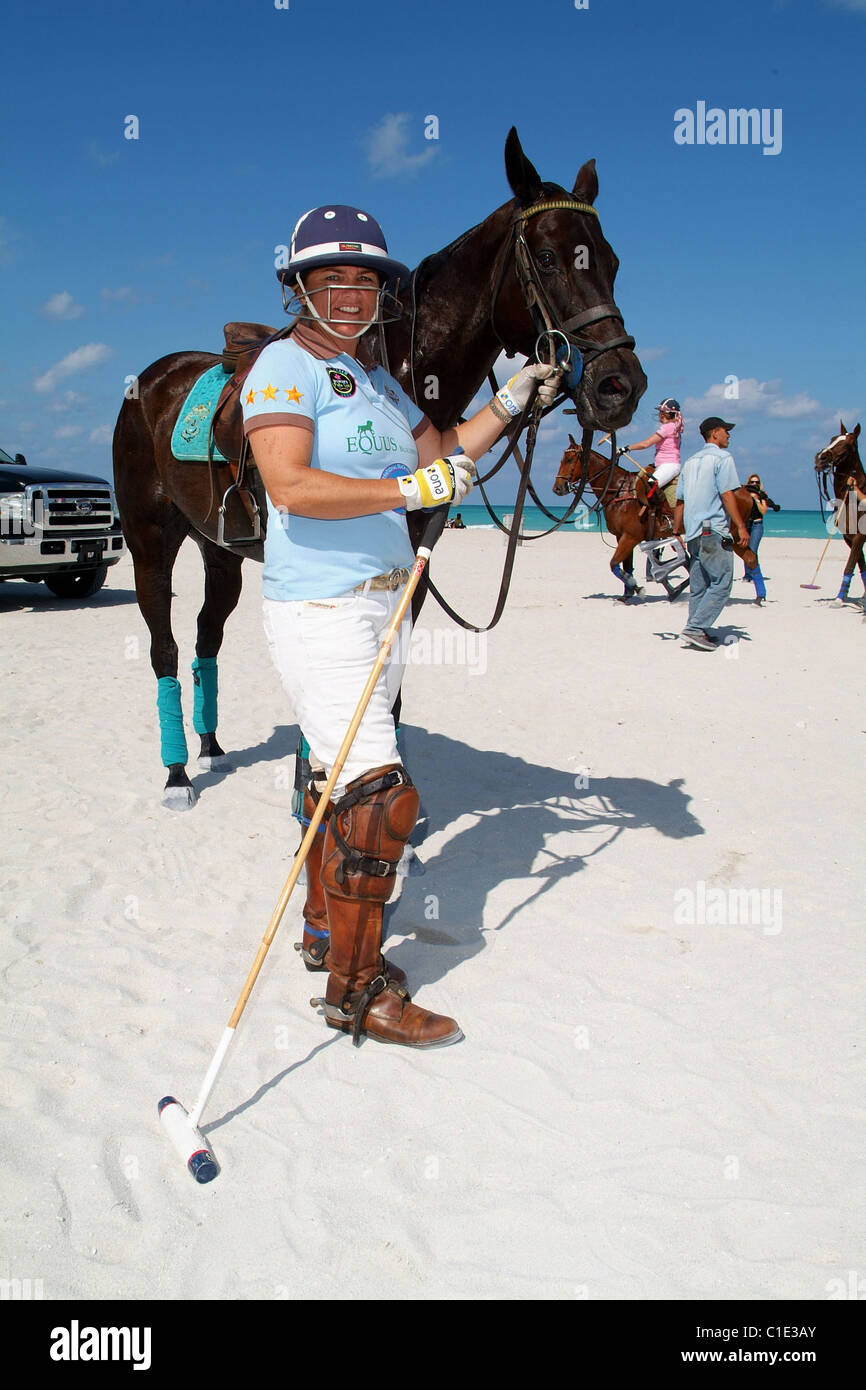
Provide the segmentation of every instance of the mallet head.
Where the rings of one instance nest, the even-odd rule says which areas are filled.
[[[176,1151],[196,1181],[203,1184],[211,1181],[219,1174],[219,1167],[202,1134],[192,1123],[183,1106],[172,1096],[165,1096],[158,1104],[159,1117]]]

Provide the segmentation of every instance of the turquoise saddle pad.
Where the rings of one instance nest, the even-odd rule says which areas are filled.
[[[226,372],[221,365],[216,365],[198,378],[190,392],[178,416],[171,438],[171,447],[174,457],[180,461],[207,461],[210,424],[220,394],[231,374]],[[211,457],[219,461],[227,461],[214,443]]]

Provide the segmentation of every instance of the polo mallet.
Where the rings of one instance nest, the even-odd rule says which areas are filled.
[[[381,672],[435,544],[442,534],[450,503],[431,510],[408,582],[382,642],[374,664],[313,815],[245,983],[206,1074],[192,1112],[188,1113],[174,1096],[165,1096],[158,1104],[159,1116],[177,1153],[198,1183],[210,1182],[219,1174],[219,1166],[198,1126],[253,988],[312,844]]]
[[[641,476],[645,476],[649,470],[647,466],[638,463],[625,448],[622,452],[622,456],[626,457],[635,467]],[[609,441],[613,436],[609,433],[599,440],[599,447]]]
[[[800,588],[811,590],[817,590],[821,587],[814,582],[817,576],[835,532],[842,514],[843,508],[841,505],[836,512],[833,526],[829,534],[814,574],[812,583],[808,584],[801,584]]]

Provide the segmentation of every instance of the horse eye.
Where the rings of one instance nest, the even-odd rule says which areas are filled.
[[[536,259],[540,269],[547,270],[553,269],[556,265],[557,258],[553,251],[544,249],[538,252]]]

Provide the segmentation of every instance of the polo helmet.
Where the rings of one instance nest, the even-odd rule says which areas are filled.
[[[362,210],[344,205],[330,204],[313,209],[303,215],[295,225],[291,239],[288,264],[276,272],[282,283],[293,281],[299,272],[326,265],[348,265],[368,267],[377,271],[384,281],[410,277],[409,268],[389,255],[384,235],[377,221]]]
[[[370,268],[380,276],[379,300],[375,322],[388,322],[399,316],[402,310],[396,297],[385,290],[387,283],[411,278],[409,268],[389,255],[384,235],[377,221],[365,211],[347,205],[327,204],[308,211],[297,221],[292,234],[287,265],[276,270],[283,289],[283,305],[287,312],[300,312],[295,285],[304,290],[303,275],[310,270],[321,267],[346,265]],[[386,301],[389,314],[384,316]],[[312,318],[320,317],[313,309]],[[309,316],[301,310],[299,317]]]

